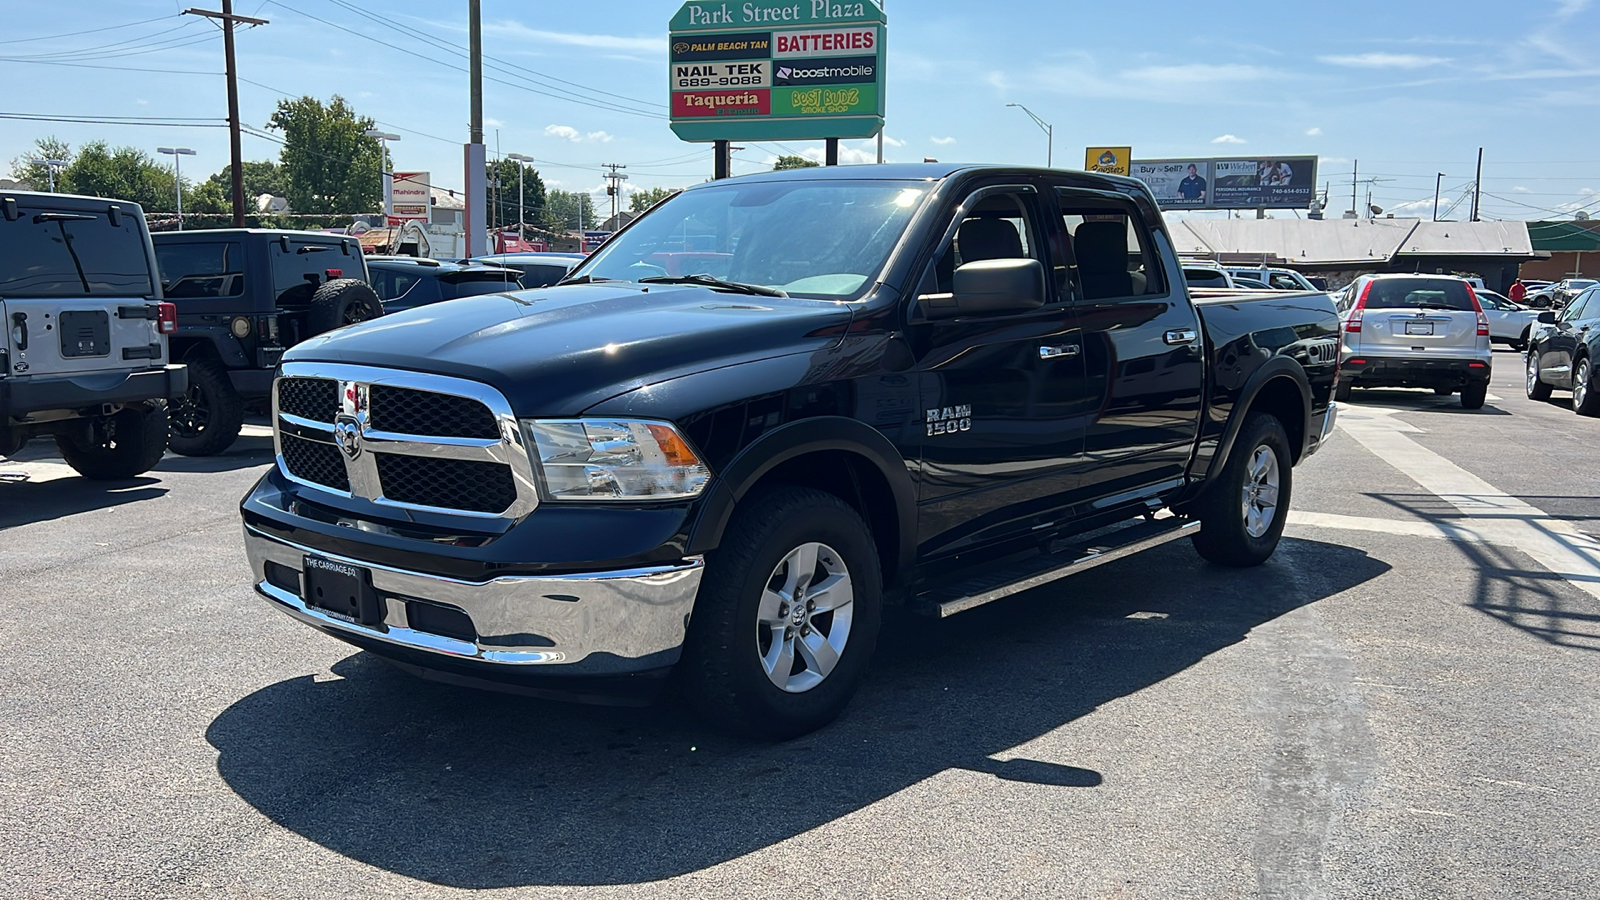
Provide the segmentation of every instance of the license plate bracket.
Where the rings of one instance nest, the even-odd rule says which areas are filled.
[[[1405,334],[1409,335],[1430,336],[1434,335],[1434,323],[1430,321],[1424,321],[1420,322],[1412,321],[1405,322]]]
[[[372,584],[370,570],[338,561],[307,555],[303,559],[304,601],[310,606],[344,620],[369,626],[382,624],[384,610],[380,598]]]

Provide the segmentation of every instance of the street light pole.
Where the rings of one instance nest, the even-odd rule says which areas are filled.
[[[158,147],[157,150],[159,154],[174,156],[178,229],[179,231],[183,230],[183,219],[181,173],[181,157],[197,155],[195,150],[187,148],[178,148]]]
[[[55,180],[54,182],[55,171],[59,168],[65,168],[68,164],[66,160],[52,159],[37,159],[30,159],[30,164],[46,166],[47,171],[48,189],[50,193],[55,193]]]
[[[380,140],[380,186],[385,218],[384,226],[388,225],[387,218],[393,215],[393,176],[392,161],[387,150],[387,142],[402,140],[400,135],[385,132],[381,129],[373,128],[365,130],[364,135]]]
[[[1438,222],[1438,209],[1440,201],[1440,190],[1442,183],[1442,178],[1445,177],[1445,173],[1438,173],[1436,180],[1436,189],[1434,207],[1432,220]]]
[[[1006,107],[1013,107],[1021,109],[1047,134],[1047,167],[1053,167],[1053,125],[1045,121],[1025,106],[1018,103],[1008,103]]]
[[[507,158],[518,163],[519,169],[519,227],[518,234],[519,240],[525,239],[525,202],[524,179],[525,164],[535,162],[533,157],[517,153],[510,153]]]

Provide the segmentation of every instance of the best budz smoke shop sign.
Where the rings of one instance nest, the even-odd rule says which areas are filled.
[[[671,20],[670,55],[671,129],[686,141],[864,138],[876,135],[884,123],[885,16],[878,3],[825,0],[729,0],[729,2],[687,2]]]

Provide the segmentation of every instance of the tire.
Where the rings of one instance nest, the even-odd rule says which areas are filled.
[[[1334,400],[1342,402],[1349,400],[1351,396],[1353,385],[1349,380],[1342,379],[1336,383],[1333,394]]]
[[[1440,386],[1433,388],[1433,393],[1437,396],[1449,396],[1455,393],[1455,389],[1451,387]]]
[[[1272,556],[1281,538],[1292,496],[1292,457],[1285,429],[1277,418],[1267,413],[1249,412],[1230,455],[1216,481],[1201,498],[1196,508],[1202,529],[1192,540],[1196,550],[1206,561],[1230,567],[1255,567]]]
[[[681,671],[686,699],[706,720],[723,729],[761,739],[788,739],[813,731],[837,717],[863,682],[881,622],[881,571],[873,536],[859,514],[839,497],[813,489],[781,486],[748,494],[727,527],[724,545],[710,555],[686,641]],[[822,615],[786,603],[807,585],[831,584],[813,597],[849,597],[848,603]],[[793,561],[806,559],[809,547],[812,571],[807,573]],[[836,652],[833,663],[816,652],[825,646]]]
[[[317,289],[313,295],[307,318],[308,327],[311,334],[316,335],[348,325],[382,316],[384,311],[381,301],[370,285],[357,279],[348,278],[330,280]]]
[[[236,441],[242,428],[244,404],[220,362],[212,359],[188,360],[188,386],[185,393],[168,399],[168,415],[171,422],[171,450],[187,456],[209,456],[224,452]]]
[[[1531,327],[1525,329],[1517,340],[1511,341],[1511,348],[1517,352],[1523,352],[1527,350],[1531,333]]]
[[[1589,357],[1585,356],[1579,359],[1574,371],[1573,380],[1572,403],[1574,411],[1581,416],[1590,417],[1600,416],[1600,393],[1593,382],[1594,368]]]
[[[1540,379],[1540,369],[1538,357],[1538,347],[1530,346],[1527,352],[1526,377],[1525,387],[1526,395],[1530,400],[1539,401],[1546,401],[1550,399],[1553,387]]]
[[[1484,405],[1488,390],[1488,382],[1477,382],[1468,384],[1461,389],[1460,401],[1463,408],[1469,410],[1481,409]]]
[[[125,408],[94,428],[97,439],[85,441],[82,437],[59,435],[55,438],[59,451],[68,465],[86,478],[109,481],[130,479],[149,471],[161,460],[168,443],[168,424],[165,404],[155,400],[148,408]]]

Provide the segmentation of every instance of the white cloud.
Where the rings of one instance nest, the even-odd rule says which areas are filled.
[[[504,127],[504,121],[492,117],[484,119],[484,126],[491,128],[499,128]]]
[[[1448,58],[1415,54],[1400,54],[1377,52],[1359,54],[1319,56],[1319,60],[1327,64],[1345,67],[1376,69],[1418,69],[1439,65],[1450,62]]]
[[[146,99],[137,99],[136,102],[140,106],[149,105],[149,101]]]
[[[586,136],[589,141],[604,143],[609,143],[614,139],[612,135],[602,130],[601,131],[589,132]]]
[[[885,134],[883,138],[884,144],[891,147],[901,147],[905,146],[905,142],[894,138]]]
[[[574,142],[579,142],[582,138],[581,133],[575,128],[565,125],[549,125],[544,129],[544,133],[548,136],[555,137]]]
[[[1229,133],[1220,136],[1213,139],[1210,143],[1217,144],[1246,144],[1246,140]]]
[[[841,142],[839,154],[839,164],[844,165],[867,165],[876,163],[876,153],[875,148],[865,149],[851,146]],[[808,147],[801,152],[803,156],[816,162],[825,163],[825,154],[822,148]]]
[[[493,33],[510,36],[536,44],[547,43],[598,50],[620,51],[662,57],[668,49],[667,35],[628,37],[617,35],[559,32],[530,28],[514,21],[486,23],[486,30]]]
[[[1558,7],[1557,15],[1563,17],[1569,17],[1577,14],[1585,10],[1590,4],[1591,0],[1557,0],[1559,9]]]
[[[985,80],[1004,98],[1025,91],[1104,99],[1117,99],[1176,104],[1191,104],[1198,93],[1208,94],[1214,102],[1234,102],[1260,99],[1252,87],[1259,83],[1271,83],[1280,86],[1295,79],[1295,74],[1267,67],[1239,64],[1191,64],[1151,66],[1119,71],[1088,53],[1067,53],[1061,62],[1038,66],[1020,73],[998,70],[989,72]],[[1051,114],[1038,107],[1039,112],[1049,121]]]
[[[1309,129],[1305,133],[1307,136],[1316,137],[1323,135],[1323,130],[1319,127],[1314,127]]]
[[[1530,189],[1524,186],[1514,186],[1512,189],[1513,192],[1522,193],[1531,193]]]
[[[946,137],[931,137],[930,140],[934,144],[942,146],[947,146],[956,143],[957,139],[952,136],[948,136]]]

